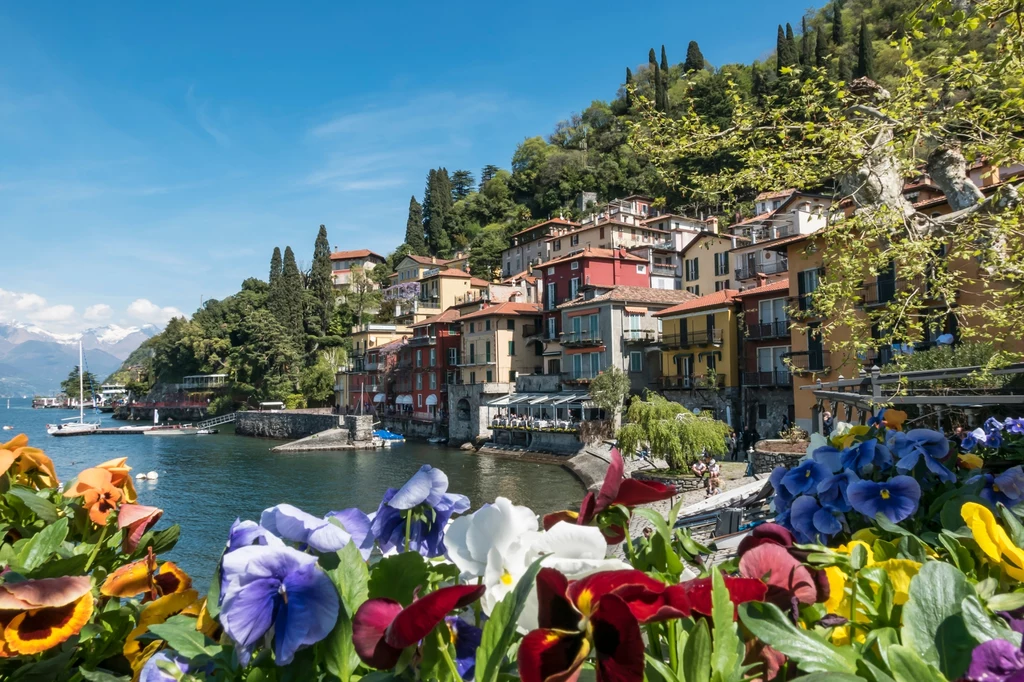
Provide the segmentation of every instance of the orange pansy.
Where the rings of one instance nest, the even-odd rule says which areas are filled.
[[[34,609],[17,614],[5,627],[3,635],[5,647],[13,653],[29,655],[42,652],[60,644],[79,633],[91,617],[93,610],[93,598],[91,590],[69,604],[63,606]]]
[[[192,582],[190,577],[172,562],[165,562],[157,567],[155,559],[152,555],[120,567],[110,574],[104,582],[100,589],[101,594],[112,597],[129,598],[148,592],[153,599],[159,596],[184,592],[190,589]]]
[[[123,496],[124,502],[131,504],[137,502],[137,495],[132,478],[129,474],[132,468],[126,465],[127,457],[109,460],[97,465],[96,468],[106,469],[111,473],[112,485],[121,490]]]
[[[52,460],[40,449],[27,447],[28,437],[22,434],[0,446],[0,475],[10,472],[15,481],[22,484],[39,488],[56,487],[59,483]]]
[[[93,467],[85,470],[80,473],[75,483],[63,493],[65,497],[83,497],[83,507],[89,510],[90,519],[97,525],[102,526],[106,524],[109,514],[116,509],[122,497],[121,490],[113,486],[112,475],[109,470],[97,467]]]

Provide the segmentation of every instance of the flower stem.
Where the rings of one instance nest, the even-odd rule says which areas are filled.
[[[437,630],[437,634],[441,653],[447,664],[452,674],[454,682],[458,682],[462,679],[455,663],[451,657],[447,643],[441,633],[441,630]]]
[[[106,540],[110,527],[109,524],[103,527],[99,540],[92,551],[86,564],[83,570],[84,574],[88,572],[96,559],[102,546]]]
[[[405,534],[405,546],[404,548],[405,552],[408,552],[410,548],[411,528],[412,524],[412,510],[408,510],[406,515]]]
[[[671,621],[666,624],[667,639],[669,658],[671,668],[678,676],[679,670],[679,664],[677,646],[676,642],[678,635],[677,622]]]
[[[658,629],[654,623],[650,623],[646,625],[649,644],[653,656],[654,656],[659,660],[663,660],[663,653],[661,647],[660,635]]]

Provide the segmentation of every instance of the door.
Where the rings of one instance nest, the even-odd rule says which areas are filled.
[[[582,374],[582,354],[576,354],[572,356],[572,368],[573,366],[572,377],[575,378],[581,378]]]
[[[757,385],[768,385],[771,379],[774,367],[773,348],[757,348]]]
[[[572,319],[572,333],[571,340],[577,341],[581,338],[582,324],[582,318],[578,316],[573,318]]]
[[[773,347],[773,366],[774,374],[773,378],[775,385],[789,385],[790,370],[786,365],[784,361],[784,357],[786,353],[790,352],[790,346]]]
[[[557,338],[556,329],[556,317],[549,317],[547,320],[547,335],[548,339],[553,339]]]
[[[589,316],[589,338],[592,340],[600,339],[601,336],[599,327],[600,323],[599,315],[594,314]]]
[[[819,371],[824,368],[824,360],[823,347],[820,332],[816,327],[808,328],[807,334],[808,342],[808,370]]]
[[[755,252],[746,253],[746,268],[745,277],[753,277],[757,271],[757,260]]]
[[[895,298],[896,288],[895,266],[891,262],[886,269],[878,273],[876,286],[877,288],[877,303],[882,304],[891,301]]]
[[[549,310],[553,310],[557,304],[556,297],[556,283],[552,282],[547,284],[547,295],[546,308]]]

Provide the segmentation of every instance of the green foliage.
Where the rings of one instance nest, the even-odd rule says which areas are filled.
[[[699,48],[697,41],[691,40],[688,45],[683,69],[685,72],[698,71],[703,71],[705,67],[705,59]]]
[[[315,241],[312,265],[309,278],[308,290],[312,292],[314,302],[313,311],[314,322],[312,331],[322,335],[327,334],[329,329],[334,310],[335,296],[332,275],[332,266],[330,258],[330,247],[325,226],[321,224]]]
[[[645,449],[653,456],[665,459],[671,469],[682,469],[706,452],[715,455],[725,454],[727,450],[725,440],[730,430],[728,425],[705,414],[695,415],[680,404],[670,401],[658,394],[648,391],[644,399],[634,395],[627,411],[627,423],[616,434],[623,456],[631,457]]]
[[[335,376],[334,370],[322,358],[319,362],[304,369],[301,374],[299,382],[300,391],[305,398],[306,405],[318,406],[327,404],[333,399],[333,388]]]
[[[80,386],[79,367],[76,365],[65,380],[61,382],[60,387],[62,392],[66,395],[77,400],[81,389],[87,399],[93,395],[99,393],[100,383],[97,378],[92,372],[87,370],[83,372]]]
[[[423,212],[423,208],[416,199],[415,196],[411,196],[409,206],[407,223],[404,243],[410,248],[412,253],[419,255],[426,255],[426,245],[424,237]]]
[[[429,172],[424,198],[423,209],[426,244],[429,253],[436,256],[446,258],[451,256],[452,250],[452,231],[454,233],[452,187],[447,169],[441,168]]]
[[[277,281],[278,281],[282,273],[283,266],[280,248],[275,246],[272,255],[268,280],[272,288]]]
[[[299,393],[291,393],[283,396],[283,402],[286,409],[304,409],[307,405],[305,396]]]
[[[874,56],[874,51],[866,19],[862,19],[860,29],[858,48],[858,59],[856,67],[853,74],[855,78],[865,77],[875,79]]]
[[[630,392],[630,381],[628,375],[620,369],[613,366],[599,374],[591,383],[589,389],[589,395],[594,404],[603,410],[608,418],[615,424],[619,423],[624,403]]]

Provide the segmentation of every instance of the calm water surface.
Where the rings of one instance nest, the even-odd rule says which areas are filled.
[[[158,482],[136,481],[140,503],[164,509],[158,529],[177,522],[183,531],[177,546],[168,556],[190,573],[202,589],[207,585],[234,518],[258,520],[261,510],[285,501],[316,515],[348,507],[358,507],[368,512],[374,511],[387,487],[398,487],[425,462],[446,472],[450,481],[449,491],[468,495],[474,508],[501,495],[543,513],[577,504],[584,493],[578,481],[562,467],[465,454],[460,451],[422,443],[407,443],[388,450],[326,453],[272,454],[268,450],[279,442],[232,435],[229,424],[216,436],[152,437],[138,435],[116,436],[50,437],[44,425],[76,414],[66,410],[32,410],[30,400],[12,399],[8,411],[6,399],[0,399],[0,425],[12,425],[15,430],[1,432],[0,443],[23,431],[30,437],[30,444],[43,449],[52,458],[62,482],[86,468],[112,458],[127,456],[134,474],[154,470],[160,474]],[[126,424],[95,413],[86,417],[114,427]]]

